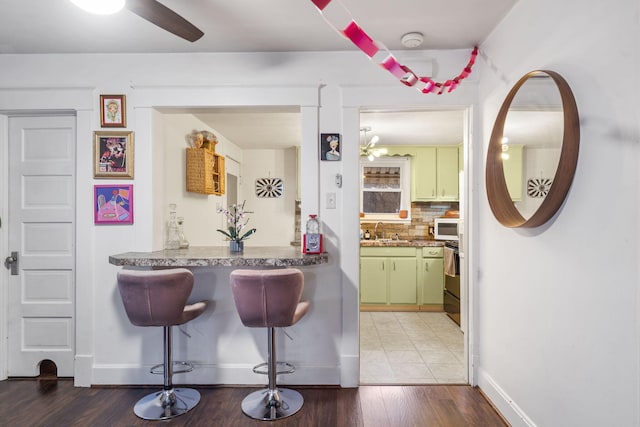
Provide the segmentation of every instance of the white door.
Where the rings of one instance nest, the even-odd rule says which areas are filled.
[[[58,376],[73,376],[74,344],[74,309],[75,253],[74,222],[75,200],[75,117],[13,117],[9,119],[9,185],[8,226],[9,252],[17,252],[17,268],[8,277],[8,376],[36,376],[39,371],[39,363],[47,358],[57,364]]]
[[[226,176],[226,180],[225,187],[226,191],[227,203],[227,207],[238,203],[238,198],[240,179],[240,166],[238,162],[228,157],[225,160]]]

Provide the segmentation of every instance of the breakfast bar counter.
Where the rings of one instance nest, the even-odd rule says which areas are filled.
[[[298,268],[304,273],[304,288],[302,298],[310,302],[311,307],[304,319],[287,329],[288,336],[296,341],[280,340],[279,355],[297,367],[295,375],[287,375],[289,384],[340,384],[341,354],[336,350],[335,341],[341,330],[340,281],[328,273],[332,260],[328,253],[314,254],[302,254],[300,246],[245,246],[243,252],[232,254],[227,246],[193,246],[186,249],[128,252],[108,255],[109,263],[117,268],[146,270],[174,268],[186,268],[192,271],[195,280],[188,302],[209,301],[203,315],[181,326],[182,334],[175,334],[173,345],[176,360],[190,360],[197,369],[180,375],[179,381],[186,384],[236,384],[254,385],[264,380],[253,372],[253,366],[263,361],[267,350],[266,331],[259,331],[244,326],[237,312],[230,282],[230,274],[237,269],[261,269]],[[162,354],[157,350],[157,328],[138,328],[128,323],[114,277],[114,283],[103,300],[113,305],[112,318],[104,321],[109,325],[108,334],[109,356],[97,362],[92,374],[92,384],[158,384],[162,380],[149,372],[149,368],[157,363]]]
[[[155,267],[294,267],[324,264],[328,262],[328,253],[314,254],[302,254],[300,247],[253,247],[245,246],[242,253],[231,253],[228,247],[201,246],[203,247],[192,247],[185,249],[161,250],[150,252],[128,252],[109,256],[109,263],[118,266]]]

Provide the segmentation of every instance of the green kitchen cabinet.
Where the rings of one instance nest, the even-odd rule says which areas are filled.
[[[386,264],[388,258],[380,257],[361,257],[360,262],[360,280],[361,284],[360,291],[360,298],[362,303],[368,303],[372,304],[383,303],[387,303],[387,297],[388,285]]]
[[[360,261],[360,301],[364,304],[417,304],[417,267],[416,248],[412,247],[362,247]]]
[[[432,201],[437,199],[437,174],[436,169],[437,165],[436,156],[437,151],[436,147],[425,146],[416,148],[416,153],[413,159],[412,166],[412,201]]]
[[[417,304],[417,272],[416,268],[417,264],[416,258],[409,258],[396,257],[387,259],[389,270],[388,268],[389,304]]]
[[[448,146],[446,147],[437,147],[436,164],[437,200],[444,201],[455,201],[459,200],[459,150],[458,146]]]
[[[420,281],[422,293],[422,304],[427,305],[443,305],[444,278],[443,247],[423,247],[422,253],[420,277]]]
[[[459,198],[459,146],[421,146],[416,148],[416,153],[413,159],[412,166],[412,201],[457,201]]]
[[[521,201],[523,197],[523,146],[516,144],[507,144],[503,150],[502,162],[505,180],[509,194],[513,201]]]

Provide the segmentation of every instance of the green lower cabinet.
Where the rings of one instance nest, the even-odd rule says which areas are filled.
[[[417,288],[416,283],[417,278],[416,263],[416,258],[388,258],[389,268],[389,303],[394,304],[417,304]]]
[[[443,252],[443,247],[423,247],[420,274],[420,279],[422,294],[422,299],[421,304],[426,305],[443,305],[444,277]]]
[[[370,257],[362,257],[360,260],[360,283],[361,281],[360,293],[361,303],[387,303],[387,289],[386,258]]]
[[[403,247],[399,248],[370,248],[361,248],[360,269],[360,302],[364,304],[417,304],[417,267],[416,248]]]
[[[423,289],[423,304],[443,304],[444,277],[443,276],[443,259],[432,258],[422,259]]]

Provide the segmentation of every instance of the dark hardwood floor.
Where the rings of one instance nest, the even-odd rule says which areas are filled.
[[[356,390],[328,387],[293,387],[303,395],[305,402],[300,412],[288,418],[273,422],[255,421],[242,414],[239,402],[255,388],[195,386],[202,395],[199,405],[188,413],[168,421],[147,421],[137,418],[133,412],[133,405],[137,400],[158,387],[107,387],[75,388],[72,380],[13,379],[0,382],[0,427],[54,427],[85,426],[89,427],[178,426],[259,426],[272,425],[277,427],[294,426],[348,427],[352,426],[381,427],[426,427],[507,426],[478,389],[462,385],[396,386],[362,386]]]

